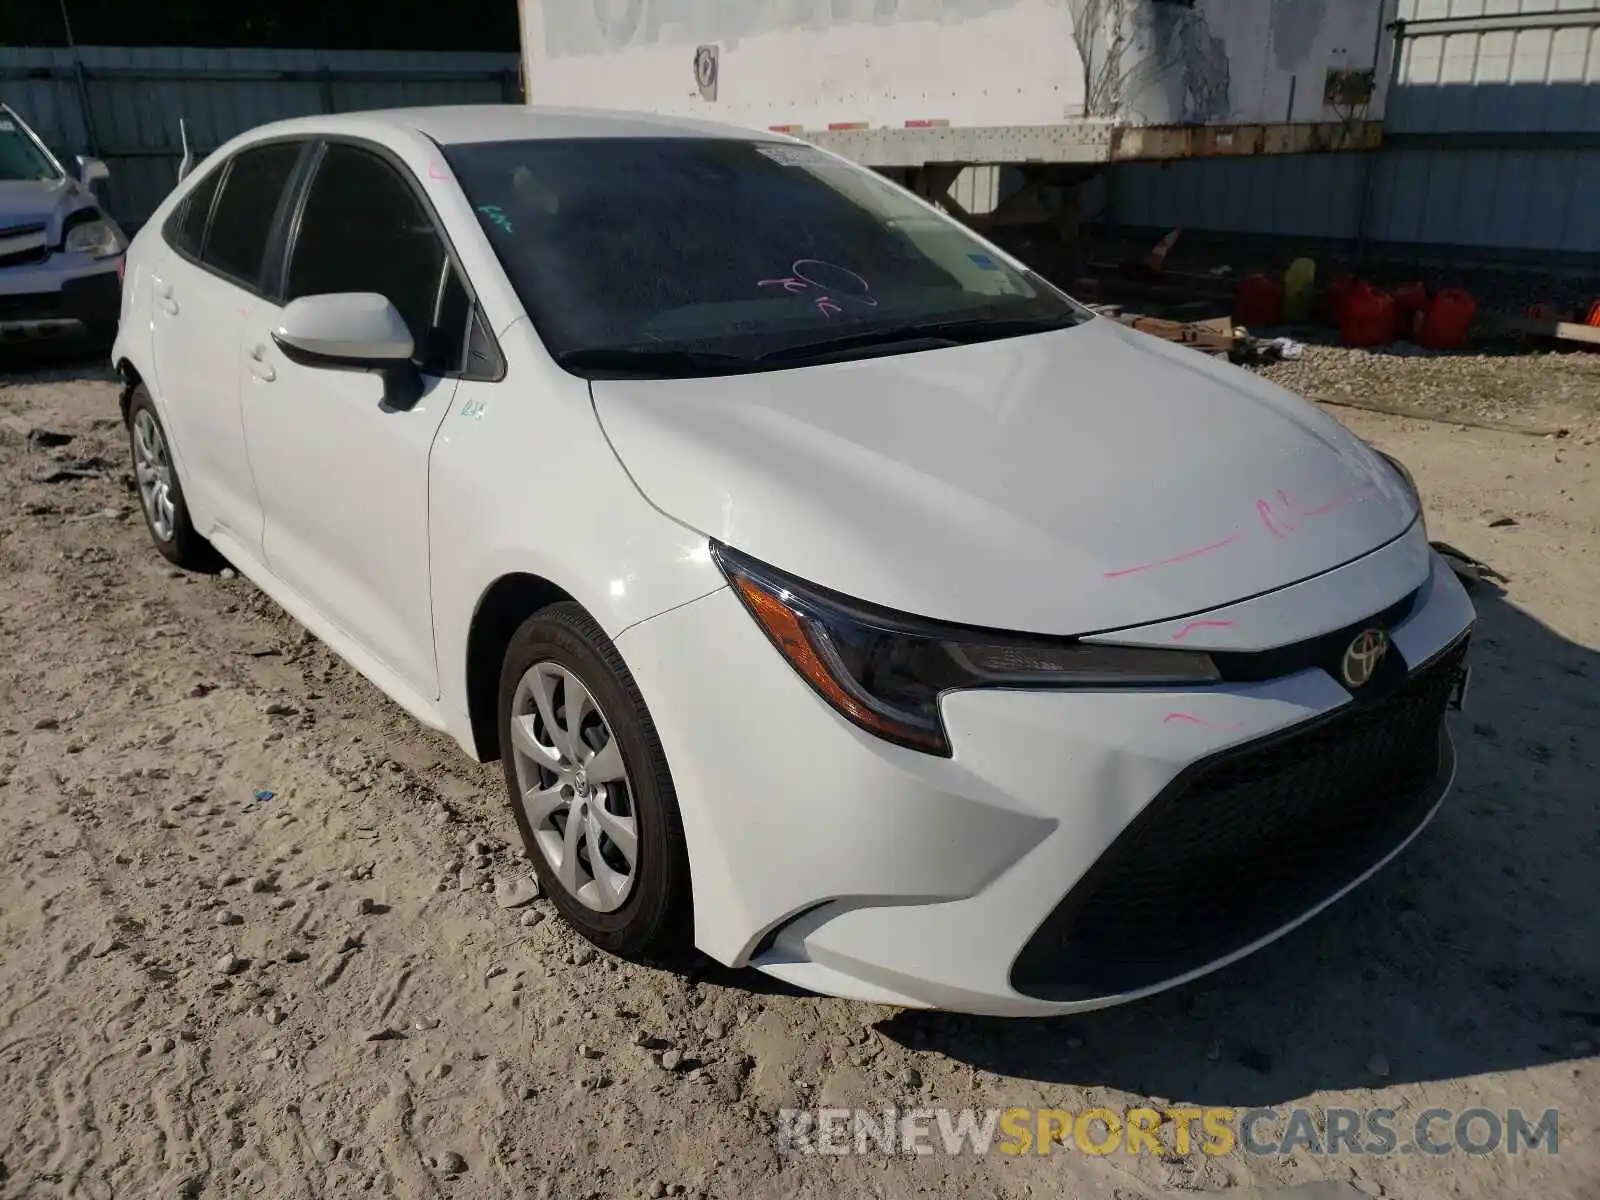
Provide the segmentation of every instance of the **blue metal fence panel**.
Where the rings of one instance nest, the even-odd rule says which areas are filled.
[[[1379,161],[1370,237],[1385,242],[1591,255],[1600,252],[1600,153],[1580,150],[1408,150],[1384,155]]]
[[[0,96],[23,116],[61,157],[95,153],[112,169],[105,200],[118,219],[135,227],[172,188],[181,156],[178,119],[186,119],[192,147],[204,153],[241,131],[275,120],[321,112],[515,100],[518,58],[511,54],[177,48],[83,47],[75,49],[0,47]]]
[[[1408,150],[1384,152],[1377,160],[1369,236],[1377,242],[1547,252],[1600,253],[1600,152],[1589,150]],[[1322,239],[1354,239],[1358,229],[1364,162],[1359,156],[1281,156],[1268,160],[1194,160],[1170,165],[1130,164],[1115,168],[1113,220],[1124,226],[1165,227]]]
[[[1165,164],[1141,163],[1118,166],[1112,189],[1115,222],[1125,225],[1155,227],[1159,226],[1322,238],[1351,237],[1355,227],[1361,195],[1363,158],[1352,155],[1309,155],[1235,159],[1187,160]]]
[[[1408,30],[1385,119],[1386,148],[1376,155],[1366,236],[1379,242],[1444,248],[1591,255],[1600,251],[1600,6],[1593,0],[1400,0],[1399,15],[1407,21],[1457,20],[1433,33],[1425,23]],[[1118,166],[1109,190],[1117,224],[1350,240],[1359,235],[1368,161],[1361,155],[1307,155],[1258,160],[1224,159]],[[1540,23],[1551,17],[1573,23],[1542,29]]]

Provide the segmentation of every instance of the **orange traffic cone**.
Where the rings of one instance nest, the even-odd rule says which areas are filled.
[[[1182,232],[1181,228],[1174,228],[1143,258],[1143,265],[1153,275],[1160,274],[1163,268],[1166,257]]]

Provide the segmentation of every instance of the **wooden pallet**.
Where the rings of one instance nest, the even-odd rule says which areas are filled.
[[[1184,322],[1126,312],[1116,305],[1097,306],[1097,311],[1133,329],[1207,353],[1222,355],[1231,355],[1240,347],[1242,338],[1229,319],[1222,318],[1193,322]]]
[[[1567,321],[1505,314],[1488,314],[1484,320],[1483,324],[1497,332],[1535,337],[1542,337],[1600,346],[1600,327]]]

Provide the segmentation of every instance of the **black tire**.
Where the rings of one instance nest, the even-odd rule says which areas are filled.
[[[187,569],[206,569],[215,562],[215,553],[208,542],[195,531],[186,504],[176,465],[172,460],[170,440],[145,386],[140,382],[131,392],[127,415],[127,424],[130,442],[130,455],[134,457],[137,478],[137,451],[134,447],[135,427],[141,413],[147,413],[159,432],[167,457],[171,482],[170,496],[173,510],[172,530],[165,538],[158,532],[140,490],[140,505],[151,540],[162,555],[177,566]]]
[[[497,710],[502,764],[509,804],[542,889],[570,925],[594,945],[611,954],[630,959],[667,957],[687,946],[692,926],[689,863],[677,800],[663,749],[639,689],[612,642],[580,604],[562,601],[530,616],[512,637],[503,660]],[[631,786],[639,849],[633,886],[622,906],[611,912],[593,910],[566,890],[538,845],[521,804],[510,726],[513,701],[521,678],[536,663],[552,661],[577,675],[602,710],[620,749]]]

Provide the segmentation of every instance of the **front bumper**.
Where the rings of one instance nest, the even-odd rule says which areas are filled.
[[[121,289],[117,271],[122,255],[94,259],[90,255],[54,253],[38,264],[0,268],[0,344],[87,335],[108,336],[115,332],[119,317]]]
[[[1464,591],[1418,530],[1399,543],[1313,581],[1229,610],[1228,638],[1303,622],[1322,597],[1344,605],[1354,589],[1378,612],[1414,590],[1417,598],[1389,632],[1411,673],[1381,698],[1358,702],[1323,669],[1307,669],[1260,682],[1160,691],[964,691],[945,697],[943,714],[956,753],[945,760],[888,745],[844,723],[780,659],[730,591],[722,591],[629,629],[617,641],[648,701],[673,773],[691,855],[698,946],[728,965],[751,965],[812,990],[883,1003],[1005,1015],[1041,1015],[1095,1008],[1151,994],[1236,959],[1301,923],[1378,869],[1423,827],[1448,787],[1454,765],[1443,720],[1446,695],[1475,614]]]

